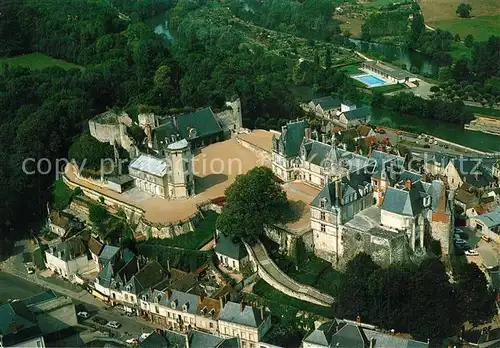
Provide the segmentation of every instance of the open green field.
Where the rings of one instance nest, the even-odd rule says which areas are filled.
[[[372,1],[364,1],[361,3],[365,6],[370,7],[380,7],[394,3],[399,1],[391,0],[374,0]]]
[[[473,112],[473,113],[481,116],[485,116],[500,117],[500,110],[498,109],[489,108],[472,106],[467,105],[466,108]]]
[[[50,57],[40,53],[31,53],[14,57],[6,58],[0,58],[0,65],[5,64],[12,66],[19,66],[37,70],[45,69],[45,68],[57,66],[62,68],[68,70],[75,68],[83,68],[78,65],[61,60]]]
[[[500,35],[500,1],[496,0],[477,0],[470,3],[472,7],[471,18],[459,18],[455,11],[457,7],[463,0],[422,0],[420,4],[426,23],[430,26],[457,33],[463,37],[472,34],[477,41],[487,40],[490,35]]]

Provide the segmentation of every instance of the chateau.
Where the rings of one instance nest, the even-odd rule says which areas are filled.
[[[428,184],[423,176],[404,168],[405,159],[400,156],[370,149],[367,157],[347,151],[336,144],[334,138],[328,144],[324,136],[320,142],[317,134],[306,127],[305,121],[296,121],[284,126],[280,135],[273,137],[272,168],[275,175],[284,181],[300,181],[322,189],[310,204],[311,214],[310,222],[315,255],[334,263],[340,263],[361,251],[372,253],[375,259],[379,258],[381,262],[390,262],[401,261],[413,253],[424,253],[424,235],[428,234],[441,243],[442,255],[448,255],[452,247],[450,232],[453,224],[452,196],[442,181],[435,180]]]

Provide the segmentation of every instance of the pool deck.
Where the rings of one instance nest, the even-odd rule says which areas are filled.
[[[362,69],[360,69],[366,73],[362,74],[358,74],[349,76],[354,79],[359,81],[369,88],[391,85],[396,84],[395,82],[386,80],[386,79],[370,71],[366,71]],[[377,80],[382,81],[381,83],[376,83],[372,84],[368,83],[362,79],[364,77],[371,77]]]

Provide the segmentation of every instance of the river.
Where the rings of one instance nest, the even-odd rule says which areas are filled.
[[[371,123],[375,125],[405,130],[416,133],[425,133],[465,146],[482,151],[492,152],[500,152],[500,137],[476,131],[465,130],[462,125],[436,121],[421,118],[411,115],[404,115],[383,109],[374,109],[373,112]]]
[[[361,52],[369,55],[371,52],[375,52],[383,56],[383,60],[392,61],[398,61],[398,63],[404,63],[409,71],[412,67],[416,67],[421,74],[426,74],[435,75],[438,73],[439,65],[435,64],[426,56],[418,52],[410,50],[401,46],[388,44],[374,43],[363,41],[356,39],[349,39],[356,45],[356,49]]]

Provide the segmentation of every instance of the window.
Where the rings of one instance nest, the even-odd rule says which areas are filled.
[[[325,199],[321,199],[320,202],[320,206],[321,208],[325,208],[325,203],[326,203]]]
[[[42,346],[42,344],[40,340],[37,340],[36,344],[37,346],[37,348],[41,348]]]
[[[158,306],[155,306],[155,311],[158,315],[159,312],[159,310]]]
[[[243,341],[242,340],[241,345],[243,348],[246,347],[246,343],[247,342]]]
[[[126,293],[124,296],[125,301],[128,301],[128,296]]]
[[[326,232],[326,226],[323,224],[321,224],[321,232]]]
[[[240,335],[237,334],[237,330],[233,329],[233,336],[235,336],[235,337]]]
[[[212,321],[211,323],[210,321],[209,325],[210,329],[213,329],[214,326]]]
[[[233,259],[232,264],[233,264],[233,268],[236,267],[236,263]]]
[[[135,301],[135,297],[133,296],[129,297],[131,298],[131,301]]]
[[[170,312],[167,312],[167,317],[170,318],[171,314]]]
[[[249,340],[254,341],[254,337],[253,334],[249,334]]]
[[[242,338],[245,339],[246,339],[246,334],[243,330],[242,334]]]
[[[309,181],[312,181],[312,177],[310,173],[309,176]]]
[[[252,343],[250,343],[250,348],[254,348],[256,346]]]
[[[228,334],[228,329],[226,326],[224,329],[225,334]]]
[[[321,179],[320,181],[320,185],[323,186],[325,185],[325,183],[324,179]]]
[[[325,220],[326,218],[326,213],[325,212],[321,212],[320,216],[321,214],[321,220]]]

